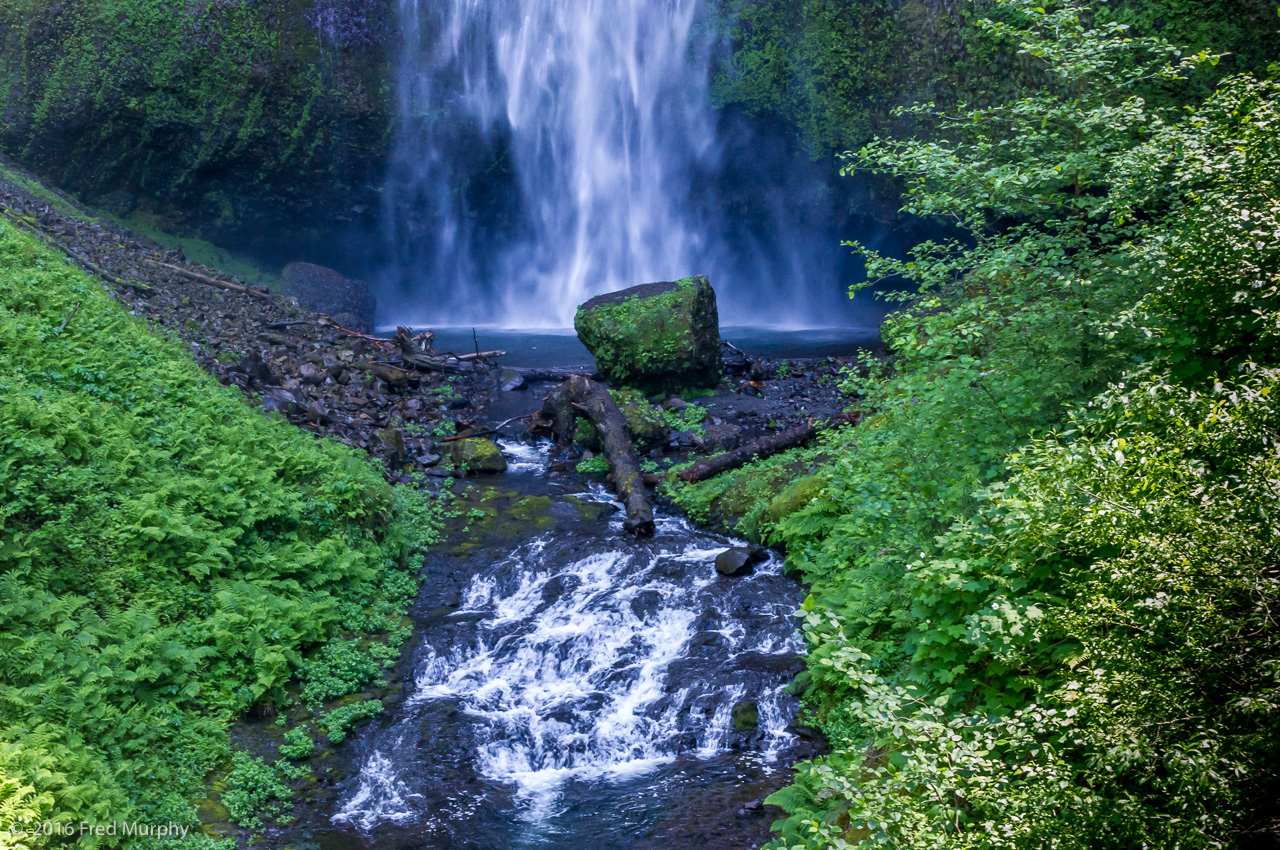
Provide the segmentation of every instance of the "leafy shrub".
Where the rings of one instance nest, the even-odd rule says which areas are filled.
[[[242,826],[253,829],[262,828],[261,816],[278,816],[291,808],[292,791],[280,782],[276,769],[260,759],[243,752],[235,752],[232,757],[232,768],[227,778],[227,786],[221,798],[232,820]]]
[[[921,105],[908,113],[940,125],[933,141],[878,142],[853,157],[858,164],[909,180],[908,212],[947,216],[965,226],[966,239],[924,243],[907,262],[867,253],[873,273],[906,277],[921,285],[882,329],[896,360],[847,377],[868,418],[848,435],[819,495],[774,529],[813,585],[803,613],[809,652],[806,700],[834,752],[800,768],[794,785],[769,799],[789,812],[774,847],[1221,847],[1274,814],[1280,759],[1275,675],[1280,648],[1269,614],[1280,600],[1272,511],[1280,415],[1274,364],[1280,303],[1275,175],[1280,173],[1280,83],[1233,77],[1193,113],[1156,107],[1133,94],[1152,79],[1176,80],[1214,57],[1190,55],[1087,15],[1077,2],[1046,6],[1007,0],[1004,19],[980,25],[1044,64],[1047,82],[1042,94],[952,119]]]
[[[314,743],[306,728],[301,726],[287,731],[284,736],[284,743],[279,746],[279,753],[286,758],[297,760],[308,758],[314,750]]]
[[[577,463],[576,468],[579,473],[586,474],[604,474],[608,473],[609,469],[607,458],[602,454],[598,454]]]
[[[342,742],[351,728],[361,720],[380,715],[385,710],[382,703],[379,699],[354,703],[337,708],[323,715],[320,720],[320,725],[326,729],[328,740],[335,745]]]
[[[360,690],[379,676],[383,666],[367,652],[360,648],[358,640],[336,640],[323,647],[318,658],[304,663],[298,676],[303,685],[300,696],[303,703],[314,707],[326,700],[346,695]]]

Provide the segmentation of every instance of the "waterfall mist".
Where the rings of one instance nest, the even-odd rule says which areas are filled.
[[[699,0],[401,0],[402,47],[399,71],[400,125],[384,195],[382,236],[385,261],[378,293],[383,320],[423,325],[481,323],[515,327],[567,327],[577,304],[594,295],[646,282],[707,273],[718,291],[723,322],[762,325],[834,325],[851,317],[845,286],[859,270],[839,243],[840,202],[829,197],[830,168],[815,165],[751,123],[712,109],[709,80],[717,37]]]

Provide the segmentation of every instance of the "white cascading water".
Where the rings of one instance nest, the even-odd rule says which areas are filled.
[[[533,538],[469,579],[457,607],[441,623],[453,623],[446,640],[432,639],[415,652],[413,690],[394,724],[370,737],[359,779],[334,820],[368,831],[385,824],[413,822],[418,830],[446,834],[473,813],[485,794],[470,797],[457,786],[443,799],[427,799],[418,790],[424,781],[413,776],[423,735],[439,735],[440,706],[457,707],[449,736],[466,740],[467,758],[484,781],[513,790],[522,819],[538,823],[559,813],[564,789],[636,780],[682,759],[716,759],[745,740],[732,723],[733,708],[748,699],[758,707],[759,727],[750,737],[752,757],[769,763],[796,740],[788,730],[796,706],[785,694],[786,678],[769,672],[780,659],[794,658],[799,648],[791,618],[793,599],[769,597],[781,586],[780,563],[772,559],[747,577],[726,581],[711,567],[715,556],[730,540],[693,529],[685,520],[660,514],[654,542],[642,545],[627,540],[616,514],[606,535],[594,539],[567,537],[559,531]],[[505,453],[526,465],[523,474],[544,475],[525,446],[504,442]],[[580,503],[612,503],[612,495],[597,487],[570,496]]]
[[[395,260],[383,296],[402,321],[496,322],[525,327],[568,327],[576,305],[592,295],[640,283],[702,273],[715,275],[720,246],[708,244],[709,228],[690,200],[692,182],[714,156],[715,130],[707,92],[709,45],[699,43],[699,0],[400,0],[404,37],[400,73],[400,131],[386,191],[386,241]],[[478,232],[477,206],[510,205],[496,232]],[[485,185],[491,195],[476,200]]]

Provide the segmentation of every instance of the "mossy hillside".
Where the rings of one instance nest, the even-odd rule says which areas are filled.
[[[249,406],[235,390],[219,386],[176,347],[156,337],[103,292],[102,286],[11,225],[0,221],[0,830],[21,819],[196,823],[191,801],[205,795],[204,779],[214,765],[227,763],[227,722],[252,705],[288,705],[296,672],[327,664],[323,653],[308,661],[309,649],[349,636],[394,632],[417,584],[413,552],[439,528],[436,511],[415,492],[389,487],[362,454],[312,437]],[[81,837],[81,847],[114,842]]]
[[[648,284],[618,293],[594,298],[577,308],[574,325],[580,339],[592,353],[601,374],[610,385],[633,387],[648,391],[680,389],[686,386],[714,386],[719,378],[720,364],[717,308],[714,293],[705,277],[699,276],[663,284]]]
[[[173,6],[145,0],[73,0],[0,3],[0,143],[23,163],[60,186],[124,218],[137,208],[164,219],[164,229],[260,246],[291,236],[295,240],[376,197],[368,187],[379,179],[393,116],[385,36],[391,11],[386,0],[346,4],[341,32],[322,32],[314,22],[319,4],[310,0],[268,0],[262,3],[201,1]]]

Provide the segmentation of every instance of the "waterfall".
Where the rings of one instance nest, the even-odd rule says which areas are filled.
[[[709,45],[698,42],[699,0],[401,0],[400,130],[385,199],[386,237],[393,255],[394,290],[413,294],[397,306],[405,314],[470,321],[510,321],[521,326],[568,326],[575,305],[593,294],[649,281],[707,272],[715,247],[707,245],[707,224],[690,202],[691,187],[701,173],[714,165],[715,126],[707,95]]]

